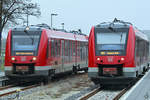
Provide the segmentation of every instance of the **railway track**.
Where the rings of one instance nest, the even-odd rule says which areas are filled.
[[[1,87],[0,90],[1,90],[0,93],[0,98],[4,96],[6,96],[16,93],[27,90],[28,89],[29,89],[40,86],[42,84],[34,84],[36,85],[32,85],[24,87],[15,87],[14,85],[10,85],[5,87]]]
[[[102,88],[98,88],[92,91],[86,95],[80,98],[79,100],[89,100],[87,99],[92,100],[98,100],[96,99],[105,100],[119,100],[119,99],[122,95],[126,93],[127,89],[125,88],[119,91],[117,90],[118,91],[113,91],[103,90]]]
[[[6,85],[8,86],[0,87],[0,91],[10,88],[14,87],[16,85]]]
[[[112,99],[114,100],[118,100],[122,97],[120,96],[123,96],[131,87],[132,86],[125,88],[117,95]]]
[[[29,84],[27,82],[25,83],[21,83],[21,85],[17,84],[9,85],[2,87],[0,87],[0,98],[10,97],[8,96],[12,97],[10,98],[16,98],[16,96],[11,96],[9,95],[17,95],[19,93],[21,96],[22,94],[25,90],[29,89],[43,85],[45,86],[50,84],[51,83],[57,82],[58,81],[63,79],[61,78],[57,78],[59,79],[56,79],[47,84],[43,84],[41,83],[37,84],[33,83],[36,85],[24,86],[26,87],[19,87],[22,86],[24,84]],[[86,73],[81,73],[76,75],[72,74],[72,77],[76,77],[75,76],[84,74]],[[62,78],[64,79],[68,77],[68,76],[64,77]]]
[[[86,100],[93,96],[97,93],[101,91],[101,88],[97,88],[95,89],[86,95],[79,99],[82,100]]]
[[[99,98],[95,99],[91,99],[94,100],[100,99],[101,100],[100,97],[104,97],[106,98],[102,100],[119,100],[128,90],[140,80],[143,76],[139,76],[141,77],[137,78],[137,80],[134,80],[136,81],[129,83],[131,84],[126,87],[118,91],[116,90],[117,91],[112,90],[114,91],[109,90],[108,92],[108,90],[104,90],[103,87],[100,87],[92,91],[86,95],[79,99],[80,100],[85,100],[89,99],[90,100],[89,98],[90,98],[95,95],[99,93],[99,95],[100,93]],[[101,96],[102,95],[104,96]]]
[[[84,96],[79,99],[80,100],[89,100],[87,99],[92,100],[98,100],[96,99],[105,100],[119,100],[121,97],[122,96],[135,84],[132,84],[120,90],[115,89],[117,90],[113,90],[103,89],[103,87],[99,87],[93,90]]]

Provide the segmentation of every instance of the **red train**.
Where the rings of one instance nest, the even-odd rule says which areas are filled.
[[[88,38],[86,35],[80,34],[71,33],[53,30],[45,28],[32,26],[32,27],[15,28],[9,31],[6,44],[5,65],[5,73],[8,78],[13,79],[23,79],[30,78],[32,79],[37,77],[38,78],[44,78],[42,79],[47,80],[52,76],[62,73],[67,72],[73,72],[75,73],[80,70],[83,70],[87,72],[88,68],[87,66],[88,62],[87,56],[88,52],[87,47],[88,49]]]
[[[88,75],[95,84],[107,85],[112,84],[127,84],[138,77],[140,75],[148,69],[149,63],[148,57],[149,55],[149,44],[148,37],[132,25],[131,23],[122,21],[116,19],[112,22],[105,22],[93,27],[92,27],[89,38],[89,45],[88,49],[89,49],[88,70]]]

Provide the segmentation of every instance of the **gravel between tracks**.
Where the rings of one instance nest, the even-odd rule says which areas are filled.
[[[77,74],[79,75],[74,75],[68,76],[68,77],[64,79],[60,79],[59,81],[53,82],[46,86],[42,86],[35,91],[31,93],[29,90],[29,93],[25,93],[26,95],[26,96],[22,94],[20,95],[22,95],[21,100],[75,100],[79,97],[83,95],[89,91],[90,91],[91,88],[88,88],[94,85],[90,80],[91,79],[89,79],[87,74]],[[17,100],[16,98],[15,100]]]
[[[87,100],[113,100],[114,97],[118,94],[119,94],[120,91],[112,91],[108,90],[104,90],[102,91],[101,91],[90,98]]]

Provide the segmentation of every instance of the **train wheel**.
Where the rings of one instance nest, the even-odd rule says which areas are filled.
[[[136,71],[136,77],[140,76],[138,75],[138,71]]]
[[[77,73],[78,69],[77,71],[77,66],[73,66],[73,73],[76,74],[77,74]]]
[[[98,85],[100,82],[96,79],[91,78],[92,82],[96,85]]]
[[[146,68],[144,66],[142,74],[145,74],[146,70]]]
[[[84,72],[87,73],[88,71],[88,69],[84,69]]]
[[[50,82],[51,78],[50,76],[44,76],[43,81],[44,84],[48,84]]]

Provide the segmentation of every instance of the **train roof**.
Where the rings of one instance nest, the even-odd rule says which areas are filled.
[[[126,22],[119,20],[115,18],[114,21],[110,22],[103,22],[95,26],[95,28],[111,28],[109,27],[114,28],[129,28],[132,24],[130,22]]]
[[[48,37],[53,38],[57,38],[71,40],[84,41],[88,41],[87,35],[80,33],[82,32],[75,31],[67,32],[66,30],[58,29],[52,29],[47,25],[43,24],[40,24],[36,25],[32,25],[28,27],[22,26],[23,27],[13,28],[12,31],[26,31],[24,30],[33,31],[41,31],[46,30]]]
[[[140,37],[140,38],[145,40],[148,41],[149,41],[147,35],[140,31],[135,27],[131,24],[133,23],[127,22],[125,22],[121,20],[119,20],[115,18],[114,21],[110,22],[104,22],[99,24],[94,27],[97,28],[113,28],[111,29],[116,28],[130,28],[132,26],[135,31],[136,36]]]
[[[62,39],[73,40],[82,41],[86,41],[84,42],[88,41],[87,37],[84,35],[80,35],[71,33],[58,31],[52,30],[46,30],[47,32],[48,37],[51,38]]]
[[[148,36],[143,32],[139,30],[135,27],[134,28],[136,36],[140,37],[140,38],[145,40],[148,41],[149,41]]]
[[[46,30],[46,32],[49,38],[63,39],[74,40],[75,40],[74,35],[75,34],[71,34],[59,31],[51,30]]]
[[[29,31],[37,31],[41,30],[42,32],[42,29],[51,29],[48,25],[43,23],[43,24],[32,25],[28,26],[20,26],[16,28],[11,29],[17,31],[19,31],[26,30],[28,27]]]
[[[28,27],[16,27],[18,28],[13,28],[12,31],[22,31],[27,30]],[[42,31],[42,28],[34,27],[29,27],[28,31]]]

